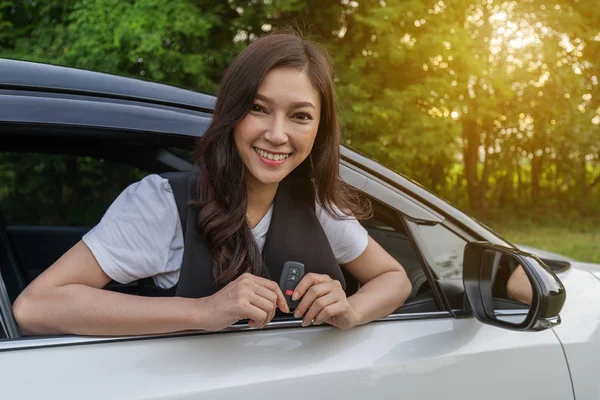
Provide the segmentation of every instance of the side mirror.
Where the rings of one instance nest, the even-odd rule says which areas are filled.
[[[526,331],[534,331],[545,330],[561,323],[559,313],[566,299],[565,288],[555,274],[536,256],[516,249],[500,246],[487,242],[470,242],[465,247],[463,266],[463,282],[467,298],[473,312],[477,319],[484,323],[513,330]]]

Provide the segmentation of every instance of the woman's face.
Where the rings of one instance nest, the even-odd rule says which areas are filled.
[[[254,102],[249,112],[238,124],[234,130],[234,138],[237,149],[246,168],[246,181],[249,186],[277,184],[306,159],[311,151],[319,127],[321,105],[319,96],[305,73],[291,68],[276,68],[267,73],[257,92]]]

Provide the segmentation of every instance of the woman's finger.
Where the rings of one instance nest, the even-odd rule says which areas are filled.
[[[306,313],[303,319],[302,325],[307,326],[311,324],[322,311],[325,308],[341,300],[339,294],[334,292],[329,293],[316,299],[312,304]]]
[[[319,325],[333,317],[342,313],[347,309],[342,302],[338,301],[323,308],[319,313],[314,319],[313,324],[315,325]]]
[[[282,292],[277,283],[268,279],[249,274],[253,282],[261,286],[262,286],[271,291],[277,296],[276,304],[282,312],[289,313],[290,311],[287,305],[287,302]]]
[[[266,302],[268,301],[258,296],[254,296],[244,310],[245,317],[249,319],[249,327],[255,327],[262,328],[267,323],[268,319],[268,312],[264,310],[261,306],[256,305],[262,301]]]
[[[269,289],[263,286],[256,284],[254,287],[254,292],[258,295],[268,300],[272,303],[275,308],[277,305],[278,298],[276,293]]]
[[[261,327],[267,324],[275,315],[276,305],[269,300],[257,294],[254,294],[249,298],[250,304],[264,311],[266,315],[262,324],[261,323]]]
[[[307,291],[313,286],[317,284],[333,280],[327,275],[311,273],[307,273],[303,278],[296,287],[292,297],[294,301],[304,296]]]
[[[304,295],[296,308],[296,310],[294,313],[294,317],[299,318],[303,316],[312,306],[313,302],[318,298],[323,296],[330,292],[333,288],[332,282],[325,282],[323,283],[315,284],[308,289]]]

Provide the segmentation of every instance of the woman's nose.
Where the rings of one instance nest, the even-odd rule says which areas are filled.
[[[272,143],[276,145],[279,145],[287,143],[288,137],[286,130],[287,126],[287,119],[283,117],[273,117],[265,135],[265,138]]]

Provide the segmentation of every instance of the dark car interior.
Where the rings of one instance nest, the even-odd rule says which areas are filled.
[[[0,244],[2,249],[0,261],[0,271],[4,279],[11,302],[15,300],[19,293],[32,281],[82,238],[84,234],[92,228],[93,224],[78,226],[54,226],[26,224],[6,224],[4,218],[0,214]],[[410,298],[416,300],[403,306],[403,312],[425,312],[438,310],[430,296],[418,296],[430,288],[410,239],[405,232],[396,230],[376,218],[378,215],[376,211],[376,216],[362,223],[370,235],[395,258],[401,263],[407,272],[413,285],[413,293]],[[135,294],[140,282],[124,285],[113,282],[107,288]],[[349,290],[353,292],[357,290],[357,284],[350,275],[345,277],[349,280]],[[401,226],[400,220],[397,216],[397,226]],[[379,206],[374,203],[374,209],[378,210]]]
[[[97,132],[90,130],[46,130],[41,134],[34,130],[18,128],[0,146],[0,187],[5,188],[0,198],[0,273],[4,283],[8,303],[12,303],[24,288],[82,238],[99,220],[117,195],[130,184],[151,173],[185,170],[191,167],[190,155],[194,140],[173,136],[162,136],[159,142],[154,135],[134,133]],[[427,279],[422,260],[407,230],[403,217],[397,211],[372,198],[373,217],[361,222],[371,236],[405,268],[413,287],[410,297],[395,314],[430,313],[446,309],[463,310],[466,304],[462,279]],[[148,281],[139,281],[128,284],[110,282],[105,289],[140,295]],[[360,287],[353,277],[346,274],[348,296]],[[432,282],[442,290],[444,304],[434,297]],[[278,316],[283,321],[291,316]]]
[[[0,161],[4,170],[0,187],[9,188],[2,196],[0,206],[0,270],[11,303],[26,286],[76,243],[99,221],[106,209],[118,194],[130,184],[140,179],[146,174],[180,170],[190,166],[189,157],[193,142],[190,138],[162,137],[160,147],[154,135],[128,134],[117,137],[114,132],[66,131],[45,132],[41,135],[25,130],[16,130],[0,147]],[[443,311],[443,306],[436,301],[418,255],[399,214],[383,204],[373,200],[374,217],[362,222],[373,238],[404,266],[414,287],[410,299],[396,312],[404,314]],[[436,282],[443,288],[451,308],[462,308],[465,299],[461,280],[444,279]],[[125,285],[111,281],[107,289],[136,294],[143,283],[137,282]],[[358,288],[357,282],[347,275],[349,295]]]

